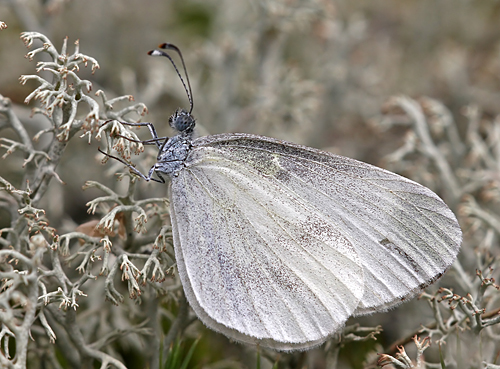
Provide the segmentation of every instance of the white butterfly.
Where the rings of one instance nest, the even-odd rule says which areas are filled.
[[[178,110],[170,119],[170,125],[179,132],[175,137],[159,139],[151,123],[130,124],[148,126],[159,151],[157,162],[146,177],[128,164],[143,179],[164,182],[163,175],[168,177],[172,225],[177,266],[187,299],[198,317],[209,327],[235,340],[285,351],[308,348],[321,344],[341,328],[349,317],[385,310],[411,297],[443,275],[456,258],[461,242],[461,230],[453,213],[439,197],[426,187],[393,173],[362,162],[310,148],[266,137],[244,134],[223,134],[191,139],[195,123],[190,111]],[[160,48],[172,49],[180,53],[174,45],[164,44]],[[164,52],[156,50],[149,53],[170,57]],[[160,180],[151,177],[156,173]]]

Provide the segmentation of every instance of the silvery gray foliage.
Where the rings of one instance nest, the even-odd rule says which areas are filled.
[[[457,121],[452,112],[439,101],[425,97],[415,100],[405,96],[395,96],[387,102],[388,113],[376,122],[382,130],[398,125],[410,126],[404,145],[387,157],[388,167],[406,171],[420,181],[439,190],[463,220],[463,228],[466,235],[460,258],[453,265],[450,275],[453,279],[454,289],[443,287],[422,294],[420,298],[428,301],[434,320],[423,325],[420,329],[395,343],[387,350],[390,354],[381,355],[378,362],[379,366],[392,365],[397,368],[430,367],[457,367],[496,368],[499,347],[499,287],[495,280],[499,278],[498,239],[500,235],[500,219],[498,215],[500,195],[498,183],[500,120],[484,118],[478,106],[470,105],[463,108],[461,113],[467,118],[465,136],[460,135]],[[413,340],[418,350],[416,361],[410,359],[402,347]],[[416,334],[428,336],[426,345],[412,338]],[[426,356],[435,358],[425,362],[421,352],[427,349]]]
[[[89,297],[89,288],[101,286],[102,293],[99,299],[103,300],[105,295],[114,303],[123,298],[114,285],[114,276],[121,272],[123,280],[128,281],[130,295],[136,297],[140,290],[139,283],[153,283],[164,278],[164,271],[172,264],[168,256],[159,256],[160,247],[164,248],[164,233],[157,237],[157,247],[147,254],[130,253],[117,246],[112,251],[110,239],[118,223],[126,233],[129,227],[142,227],[147,215],[143,208],[155,200],[133,203],[131,196],[134,187],[131,181],[129,196],[120,196],[98,183],[88,183],[87,187],[99,187],[109,196],[94,200],[89,207],[93,213],[100,203],[120,203],[101,220],[100,229],[94,231],[91,227],[81,227],[73,232],[61,234],[49,225],[45,217],[45,210],[38,207],[53,177],[59,180],[56,169],[69,142],[78,133],[90,140],[98,131],[104,122],[110,119],[129,120],[144,114],[147,108],[140,102],[115,111],[111,110],[117,102],[133,100],[131,95],[108,99],[103,91],[97,91],[98,101],[89,95],[92,83],[79,77],[79,68],[90,64],[93,72],[100,67],[96,60],[80,52],[76,41],[74,53],[69,53],[66,38],[60,51],[42,34],[35,32],[24,32],[21,37],[28,47],[42,42],[26,55],[31,60],[39,54],[47,55],[50,60],[37,62],[37,72],[49,72],[42,77],[38,75],[20,76],[21,84],[33,79],[39,84],[26,100],[39,100],[39,107],[33,109],[33,114],[43,114],[51,124],[49,128],[39,131],[32,139],[36,141],[43,135],[51,135],[50,142],[41,149],[35,149],[31,138],[13,110],[9,99],[0,95],[0,113],[4,119],[2,128],[10,128],[19,136],[19,141],[0,137],[1,147],[7,150],[3,159],[17,151],[25,153],[23,176],[18,188],[4,178],[0,178],[1,206],[9,210],[11,226],[1,230],[0,271],[1,286],[0,299],[1,344],[0,363],[1,368],[25,368],[30,359],[45,357],[43,365],[60,368],[56,351],[73,367],[87,367],[94,360],[100,361],[102,369],[111,365],[118,368],[126,368],[114,352],[108,353],[102,350],[115,340],[132,333],[144,337],[152,333],[144,317],[139,324],[117,327],[116,322],[100,327],[104,333],[97,337],[87,330],[93,324],[90,320],[82,327],[76,313]],[[139,150],[140,146],[126,141],[122,151]],[[106,284],[96,283],[99,274],[105,276]],[[76,275],[71,267],[73,261],[79,262]],[[139,264],[140,270],[132,263],[137,260],[143,260]],[[134,223],[133,211],[139,215]]]

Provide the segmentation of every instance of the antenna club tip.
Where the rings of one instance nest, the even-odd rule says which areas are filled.
[[[152,50],[148,52],[148,55],[155,56],[163,56],[164,53],[158,50]]]
[[[181,53],[180,52],[179,48],[175,45],[171,43],[163,43],[158,46],[161,49],[165,49],[174,50],[179,53]]]

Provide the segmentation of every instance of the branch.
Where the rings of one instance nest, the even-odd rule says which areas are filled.
[[[428,125],[420,105],[415,100],[402,96],[400,97],[393,98],[392,103],[400,107],[413,119],[414,125],[414,129],[422,143],[422,149],[425,155],[433,160],[439,171],[445,187],[451,192],[452,196],[453,202],[457,202],[462,194],[462,190],[460,187],[459,183],[446,159],[441,152],[436,146],[429,132]]]

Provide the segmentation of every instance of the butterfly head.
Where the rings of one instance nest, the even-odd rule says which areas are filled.
[[[193,110],[194,106],[189,78],[182,54],[179,48],[172,44],[164,43],[158,46],[161,50],[151,50],[148,54],[152,56],[162,56],[168,58],[172,64],[186,92],[189,102],[190,107],[189,111],[182,109],[177,109],[175,113],[170,116],[169,121],[169,125],[174,129],[180,133],[190,136],[194,130],[195,120],[191,114]],[[179,55],[185,74],[187,85],[185,82],[174,61],[170,55],[162,50],[170,50],[175,52]]]
[[[174,114],[171,115],[169,119],[169,124],[172,128],[181,133],[191,134],[193,132],[195,125],[195,120],[191,113],[183,109],[177,109]]]

